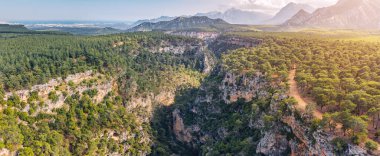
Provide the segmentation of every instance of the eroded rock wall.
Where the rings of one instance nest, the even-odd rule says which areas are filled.
[[[185,143],[192,147],[196,147],[204,154],[215,152],[215,148],[212,143],[223,142],[225,138],[238,137],[246,137],[246,140],[250,140],[248,143],[256,149],[254,153],[240,153],[244,155],[259,154],[272,156],[285,155],[297,155],[301,156],[308,155],[322,155],[331,156],[335,155],[333,146],[330,141],[335,137],[327,134],[320,130],[314,132],[309,128],[309,124],[304,121],[297,118],[294,106],[287,102],[288,96],[286,93],[287,88],[267,80],[264,73],[258,72],[252,76],[235,74],[220,70],[215,76],[214,80],[218,80],[217,82],[207,83],[202,85],[196,98],[188,107],[190,107],[190,111],[175,109],[172,114],[173,120],[173,130],[177,140]],[[215,118],[222,116],[229,118],[234,118],[234,112],[248,117],[249,122],[242,126],[249,131],[254,131],[254,134],[238,136],[242,133],[225,126],[224,121],[219,121]],[[263,101],[270,104],[265,108],[258,108],[254,110],[251,115],[244,113],[244,104],[256,105],[254,101]],[[366,151],[357,146],[350,145],[352,151],[346,151],[347,154],[352,154],[367,155]],[[185,118],[193,121],[188,124],[184,123]],[[208,125],[204,124],[215,120],[214,125]],[[268,116],[273,117],[268,123]],[[220,126],[212,129],[211,126]],[[258,138],[252,138],[252,136],[258,136]],[[217,122],[223,122],[219,125]],[[238,124],[233,126],[239,126]]]

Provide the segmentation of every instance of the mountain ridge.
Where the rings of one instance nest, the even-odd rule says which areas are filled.
[[[297,25],[303,21],[307,19],[311,16],[311,13],[309,13],[302,9],[303,10],[301,10],[293,16],[293,17],[282,24],[284,26],[292,26]]]
[[[266,24],[281,24],[292,18],[295,15],[301,10],[303,10],[306,12],[311,13],[315,11],[316,9],[311,6],[307,4],[305,4],[290,2],[292,3],[289,3],[285,6],[274,16],[273,16],[270,20],[266,21]]]
[[[163,21],[169,21],[174,19],[178,17],[175,16],[161,16],[157,18],[147,19],[145,19],[139,20],[135,22],[131,25],[133,27],[141,24],[146,22],[155,23]]]
[[[194,30],[198,29],[207,30],[218,30],[226,26],[230,26],[230,24],[225,21],[221,19],[212,19],[205,16],[194,16],[190,17],[178,17],[170,21],[163,21],[155,23],[147,22],[141,24],[130,29],[127,30],[131,32],[162,30],[167,31],[185,30],[189,30],[193,29]]]
[[[336,28],[359,29],[380,29],[380,17],[374,15],[380,14],[380,0],[352,0],[354,1],[346,0],[339,0],[335,5],[323,8],[320,8],[310,15],[310,17],[302,20],[298,19],[290,19],[293,21],[299,21],[293,24],[288,26],[318,27],[329,28]],[[286,22],[285,25],[290,23]]]
[[[217,12],[199,13],[195,14],[195,16],[206,16],[212,19],[217,19],[219,18],[224,20],[232,24],[249,24],[253,25],[257,24],[261,24],[265,21],[271,18],[271,16],[267,14],[259,12],[251,11],[247,11],[234,8],[232,8],[222,12]]]

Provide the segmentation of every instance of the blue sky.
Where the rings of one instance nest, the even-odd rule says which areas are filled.
[[[330,5],[336,2],[336,0],[2,0],[0,3],[0,21],[31,20],[98,20],[121,21],[130,21],[148,18],[152,18],[165,15],[169,16],[190,15],[200,12],[217,11],[225,10],[232,7],[266,12],[272,14],[285,4],[291,1],[297,2],[308,3],[317,7]]]

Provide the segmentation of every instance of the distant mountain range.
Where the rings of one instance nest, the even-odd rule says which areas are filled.
[[[205,16],[212,19],[221,19],[229,23],[234,24],[258,25],[269,24],[273,25],[278,25],[283,23],[288,20],[293,16],[299,11],[303,9],[311,13],[316,9],[308,5],[304,4],[289,3],[289,4],[279,11],[274,17],[268,14],[252,11],[247,11],[234,8],[229,9],[223,12],[217,12],[217,11],[205,13],[198,13],[193,16]],[[143,23],[149,22],[150,23],[155,23],[165,21],[170,21],[178,17],[162,16],[158,18],[144,20],[140,20],[136,22],[131,26],[134,27]],[[180,16],[183,17],[190,17],[188,16]]]
[[[336,4],[328,7],[316,9],[306,4],[289,3],[281,9],[273,16],[259,12],[240,10],[235,8],[229,9],[223,12],[218,12],[198,13],[193,16],[182,16],[178,17],[162,16],[158,18],[141,20],[134,22],[116,22],[86,21],[82,22],[74,21],[69,21],[65,22],[59,21],[46,23],[47,21],[23,23],[27,26],[16,25],[11,28],[5,24],[1,24],[0,31],[10,30],[23,31],[30,31],[25,29],[40,31],[55,31],[66,32],[78,35],[99,35],[125,32],[135,31],[144,31],[163,30],[167,31],[186,30],[219,31],[231,30],[235,28],[239,31],[245,25],[280,25],[276,29],[286,30],[288,28],[301,28],[310,27],[314,28],[363,29],[380,29],[380,0],[339,0]],[[263,31],[277,31],[271,29]]]
[[[163,21],[155,23],[150,22],[146,22],[132,28],[128,30],[133,32],[140,31],[159,31],[157,30],[168,31],[188,30],[192,30],[213,31],[221,31],[224,29],[232,27],[232,25],[221,19],[212,19],[205,16],[193,16],[189,17],[178,17],[170,21]]]
[[[289,3],[285,6],[276,14],[272,17],[269,15],[257,12],[240,10],[232,8],[224,12],[212,12],[195,14],[195,16],[205,16],[214,19],[221,19],[229,23],[234,24],[263,25],[279,25],[289,27],[312,27],[333,28],[364,29],[380,29],[380,0],[339,0],[338,3],[332,6],[323,8],[316,9],[306,4]],[[157,19],[149,20],[151,23],[163,21],[168,21],[176,17],[162,17]]]
[[[380,29],[380,0],[340,0],[337,4],[332,6],[318,9],[314,13],[308,14],[303,11],[301,11],[289,20],[283,24],[284,26],[303,27],[311,27],[334,28],[361,29]]]
[[[299,4],[291,2],[284,7],[273,17],[269,20],[264,23],[266,24],[277,25],[282,24],[293,17],[296,14],[301,10],[303,10],[306,12],[311,13],[315,11],[315,7],[314,9],[312,6],[305,4]]]
[[[206,16],[212,19],[222,19],[232,24],[247,24],[254,25],[263,24],[263,22],[271,18],[271,15],[266,14],[258,12],[250,11],[246,11],[233,8],[223,12],[219,12],[199,13],[194,16]]]
[[[205,16],[212,19],[221,19],[229,23],[234,24],[247,24],[252,25],[263,24],[263,22],[270,19],[271,15],[266,14],[258,12],[240,10],[235,8],[231,8],[223,12],[216,12],[218,11],[203,13],[198,13],[193,16]],[[176,18],[181,17],[192,17],[190,16],[180,16],[176,17],[168,16],[161,16],[161,17],[150,19],[140,20],[131,25],[131,27],[134,27],[143,23],[149,22],[150,23],[155,23],[165,21],[170,21]]]
[[[149,22],[150,23],[155,23],[163,21],[170,21],[178,17],[163,16],[160,17],[151,19],[149,19],[139,20],[132,24],[131,27],[133,27],[139,25],[143,23]]]

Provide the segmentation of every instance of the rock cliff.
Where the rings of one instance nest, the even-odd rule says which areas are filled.
[[[257,154],[273,156],[282,155],[322,155],[331,156],[335,155],[334,146],[330,143],[334,137],[325,133],[321,130],[314,130],[310,129],[310,123],[308,119],[294,109],[294,104],[286,93],[287,87],[280,85],[280,81],[272,80],[268,80],[264,73],[258,72],[254,75],[236,74],[229,72],[219,68],[215,70],[208,80],[201,86],[195,98],[187,103],[186,107],[177,108],[172,112],[173,124],[173,131],[178,141],[185,143],[190,147],[199,150],[202,155],[211,155],[223,151],[227,153],[230,152],[221,148],[221,142],[225,148],[231,146],[235,146],[241,155],[248,155]],[[356,146],[350,145],[351,151],[347,150],[346,153],[352,155],[367,155],[366,151]],[[244,150],[249,147],[250,149]]]
[[[29,112],[33,107],[33,115],[37,115],[39,112],[48,113],[52,113],[54,109],[61,108],[64,106],[66,98],[67,97],[77,93],[81,94],[89,90],[96,90],[96,94],[93,98],[94,102],[98,103],[101,102],[106,95],[113,90],[114,80],[106,78],[105,75],[99,74],[92,71],[86,71],[86,72],[69,75],[65,78],[58,78],[50,80],[48,83],[39,85],[32,86],[31,89],[20,90],[18,91],[5,93],[4,100],[7,100],[11,98],[19,98],[20,102],[26,104],[21,110],[25,112]],[[48,95],[54,92],[58,98],[52,100]]]

